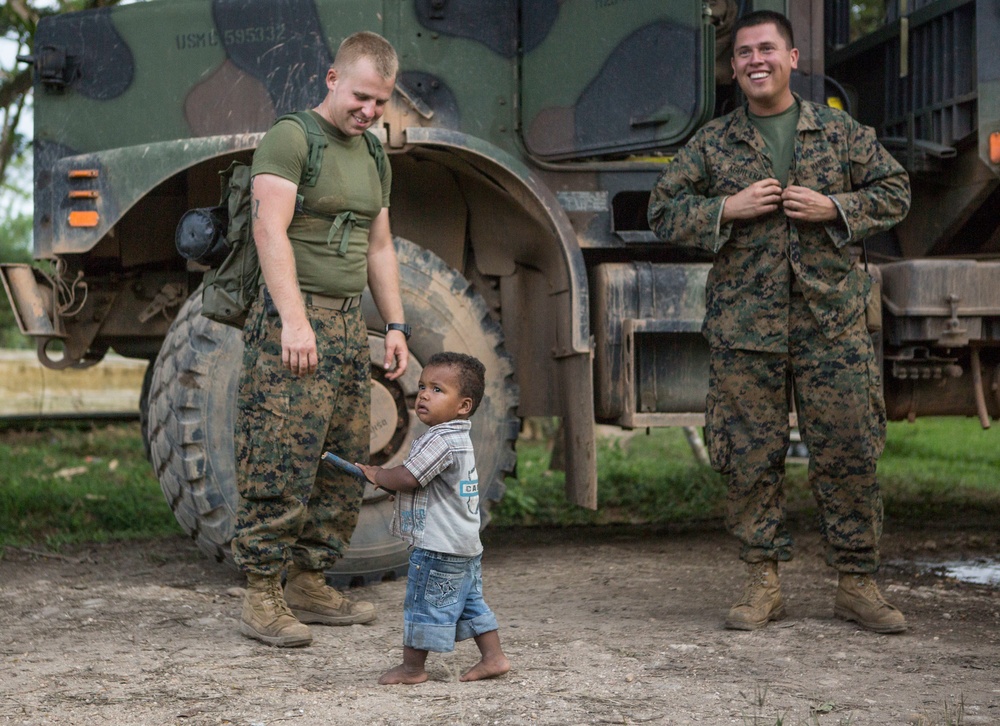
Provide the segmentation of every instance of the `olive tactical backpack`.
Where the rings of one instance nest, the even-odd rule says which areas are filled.
[[[179,253],[186,258],[211,267],[202,278],[202,315],[216,322],[242,329],[250,308],[256,298],[262,279],[259,261],[252,233],[251,204],[251,166],[235,160],[226,170],[220,172],[222,191],[219,207],[191,209],[182,216],[176,231],[175,242]],[[328,139],[311,113],[302,111],[278,117],[275,123],[283,119],[293,119],[302,127],[307,139],[307,159],[299,186],[311,187],[317,184]],[[364,138],[381,179],[385,168],[385,151],[375,134],[365,130]],[[304,214],[332,220],[325,215],[300,208]]]

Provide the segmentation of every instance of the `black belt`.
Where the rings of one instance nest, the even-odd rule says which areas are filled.
[[[308,292],[303,294],[303,298],[306,305],[330,310],[337,310],[342,312],[346,312],[355,308],[361,304],[361,295],[346,298],[342,297],[332,297]]]

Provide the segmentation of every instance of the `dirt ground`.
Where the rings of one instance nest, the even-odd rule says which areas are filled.
[[[734,543],[715,525],[664,532],[637,528],[542,531],[486,531],[485,595],[501,621],[501,639],[514,668],[497,680],[461,685],[456,676],[478,659],[472,642],[461,643],[452,655],[430,655],[430,681],[420,686],[377,686],[376,677],[400,659],[402,580],[351,592],[376,602],[380,614],[374,625],[334,628],[315,626],[313,646],[295,650],[271,649],[240,636],[236,628],[242,583],[236,572],[201,555],[190,541],[178,537],[154,544],[93,546],[50,557],[9,549],[0,564],[0,724],[302,724],[769,724],[1000,724],[1000,589],[963,583],[915,569],[905,563],[998,554],[1000,541],[996,528],[887,531],[882,588],[907,615],[911,630],[902,636],[877,636],[832,618],[835,575],[824,566],[817,534],[800,530],[798,559],[781,569],[790,617],[753,634],[723,630],[723,616],[743,581]]]

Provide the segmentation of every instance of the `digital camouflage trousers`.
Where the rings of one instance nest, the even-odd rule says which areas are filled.
[[[236,563],[245,573],[278,574],[289,560],[306,569],[325,569],[333,565],[349,546],[363,499],[364,485],[351,477],[320,464],[323,451],[330,450],[350,461],[367,461],[370,438],[370,356],[366,327],[359,306],[345,313],[308,306],[307,311],[316,335],[319,364],[313,376],[297,376],[282,366],[281,319],[265,313],[261,294],[252,308],[243,334],[245,344],[235,424],[235,449],[239,503],[232,549]]]
[[[789,443],[789,411],[793,400],[800,433],[809,453],[808,480],[818,506],[821,532],[827,546],[826,562],[840,572],[871,573],[878,569],[883,510],[875,465],[884,448],[886,419],[879,372],[872,342],[862,319],[833,341],[823,335],[800,295],[792,296],[788,354],[728,349],[711,350],[709,392],[706,405],[706,441],[713,467],[728,476],[727,527],[742,543],[740,558],[748,562],[791,559],[793,542],[785,521],[785,459]]]

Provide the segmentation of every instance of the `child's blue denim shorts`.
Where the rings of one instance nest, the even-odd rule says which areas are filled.
[[[404,606],[404,645],[416,649],[437,652],[451,652],[456,642],[497,630],[498,626],[495,616],[482,597],[481,554],[473,557],[456,556],[415,548],[410,553],[406,598]]]

